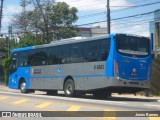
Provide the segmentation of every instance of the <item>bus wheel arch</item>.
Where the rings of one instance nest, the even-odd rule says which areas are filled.
[[[19,84],[19,88],[22,94],[23,93],[28,93],[28,90],[26,88],[26,82],[24,78],[20,78]]]
[[[67,76],[64,81],[63,87],[65,95],[65,96],[69,97],[73,97],[75,94],[75,84],[74,80],[71,76]]]

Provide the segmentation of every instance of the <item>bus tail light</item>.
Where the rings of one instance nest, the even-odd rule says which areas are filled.
[[[117,76],[118,76],[119,72],[118,71],[118,65],[115,59],[114,62],[114,75]]]

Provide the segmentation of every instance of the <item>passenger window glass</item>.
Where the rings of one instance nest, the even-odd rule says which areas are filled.
[[[73,44],[71,49],[71,53],[70,62],[73,63],[77,63],[85,61],[84,60],[84,43],[80,43],[76,44]]]
[[[50,47],[48,53],[48,63],[49,65],[53,65],[58,64],[59,59],[58,54],[58,47]]]
[[[27,62],[28,56],[26,50],[24,53],[24,51],[20,53],[19,58],[18,65],[19,67],[23,67],[28,66]]]
[[[85,61],[88,62],[97,61],[98,59],[98,41],[91,41],[93,42],[88,42],[86,46],[85,53]]]
[[[100,55],[101,61],[105,61],[108,57],[110,49],[110,40],[108,39],[104,39],[106,40],[101,40],[100,45]]]
[[[58,47],[60,48],[59,51],[60,55],[59,53],[59,60],[60,58],[59,63],[60,64],[66,64],[70,62],[70,45],[65,45]]]
[[[30,55],[29,53],[28,58],[27,64],[31,66],[35,66],[36,64],[36,62],[34,58],[36,53],[36,50],[29,51]]]
[[[47,65],[48,64],[47,61],[47,57],[48,59],[47,54],[47,49],[40,49],[36,51],[35,55],[34,60],[37,66],[38,65]]]

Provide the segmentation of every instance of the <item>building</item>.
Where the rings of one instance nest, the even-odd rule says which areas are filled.
[[[152,43],[152,47],[151,45],[153,51],[155,51],[155,46],[154,48],[155,44],[154,38],[155,40],[154,32],[155,26],[154,25],[154,21],[150,21],[149,24],[150,29],[149,27],[149,29],[151,42]]]
[[[92,37],[106,35],[107,33],[107,28],[105,27],[95,26],[97,27],[92,27],[91,29]]]
[[[154,21],[151,21],[150,24],[150,36],[152,44],[152,50],[158,53],[160,53],[157,51],[160,51],[160,9],[159,9],[155,11],[154,14]]]
[[[91,29],[92,28],[78,28],[78,31],[77,36],[86,37],[91,37],[92,36]]]
[[[77,36],[86,37],[92,37],[106,35],[107,33],[107,28],[105,27],[95,26],[97,27],[87,28],[78,28],[79,30]]]

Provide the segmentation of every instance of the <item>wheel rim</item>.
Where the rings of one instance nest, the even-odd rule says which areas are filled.
[[[22,83],[21,86],[21,91],[23,91],[23,93],[26,89],[26,83]]]
[[[67,94],[71,94],[73,89],[72,85],[70,84],[72,83],[68,83],[66,88],[66,92]]]

